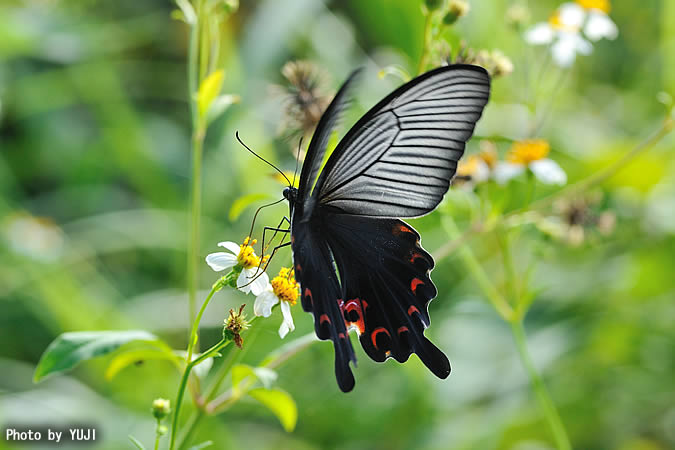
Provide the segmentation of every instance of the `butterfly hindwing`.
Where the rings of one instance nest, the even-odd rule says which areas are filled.
[[[437,291],[429,275],[434,265],[432,257],[421,247],[419,234],[409,225],[399,219],[387,219],[341,214],[326,213],[324,223],[325,235],[335,260],[340,278],[342,289],[339,303],[347,328],[356,329],[362,346],[369,357],[376,361],[383,361],[390,356],[400,362],[406,361],[411,353],[417,353],[424,364],[438,377],[445,378],[450,372],[450,365],[446,356],[424,336],[424,330],[430,323],[427,307]]]
[[[296,278],[301,283],[301,300],[304,311],[313,313],[315,326],[315,331],[319,339],[333,341],[335,353],[335,370],[338,384],[342,391],[347,392],[354,388],[355,381],[349,366],[350,361],[357,363],[353,348],[349,340],[348,332],[339,307],[340,286],[335,269],[332,253],[327,243],[321,235],[321,230],[315,228],[307,222],[294,222],[292,243],[293,255]]]

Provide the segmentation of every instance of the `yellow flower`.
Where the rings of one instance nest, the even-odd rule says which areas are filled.
[[[609,0],[576,0],[577,4],[586,9],[596,9],[601,11],[608,15],[611,9],[611,5]]]
[[[267,261],[268,255],[261,258],[256,255],[252,245],[256,245],[257,241],[248,237],[239,245],[230,241],[217,243],[219,247],[224,247],[232,253],[222,252],[212,253],[206,256],[206,262],[213,270],[218,272],[229,269],[242,270],[237,280],[237,286],[241,291],[246,293],[251,292],[256,295],[265,290],[269,283],[269,278],[266,273],[262,272],[261,266]]]
[[[548,154],[550,150],[550,145],[546,140],[540,139],[529,139],[513,143],[511,148],[507,156],[507,161],[517,164],[527,165],[534,161],[544,159]]]
[[[287,268],[282,268],[277,277],[275,277],[265,291],[257,295],[254,305],[254,312],[256,316],[269,317],[273,306],[279,303],[282,314],[283,320],[279,330],[280,337],[284,338],[288,332],[295,329],[290,307],[296,304],[299,294],[299,284],[295,279],[293,271]]]
[[[237,261],[243,268],[248,269],[260,266],[260,258],[256,255],[252,246],[258,243],[256,239],[251,240],[248,236],[244,241],[237,256]]]
[[[295,279],[293,271],[287,268],[282,268],[280,271],[278,276],[271,281],[271,286],[276,297],[280,300],[287,302],[293,307],[297,302],[297,299],[299,295],[299,285]]]
[[[493,172],[493,176],[498,183],[504,184],[528,170],[541,182],[547,184],[551,184],[564,185],[567,180],[567,176],[561,167],[554,161],[546,157],[550,150],[550,146],[548,142],[542,139],[529,139],[514,143],[509,151],[507,155],[506,161],[498,163]]]

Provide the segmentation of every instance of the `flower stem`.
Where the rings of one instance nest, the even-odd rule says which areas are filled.
[[[201,10],[202,0],[197,0],[196,4],[197,10],[197,17],[195,23],[191,25],[188,55],[188,66],[187,70],[188,84],[188,101],[191,113],[192,133],[191,147],[192,159],[192,170],[190,200],[190,217],[187,265],[188,315],[190,323],[194,321],[196,306],[196,300],[198,281],[198,264],[201,209],[201,172],[203,145],[205,130],[200,123],[196,102],[196,98],[199,86],[199,74],[200,46]]]
[[[521,360],[530,378],[532,388],[536,396],[546,420],[553,434],[556,445],[559,450],[568,450],[572,449],[565,427],[546,387],[542,379],[534,365],[527,348],[525,333],[521,318],[510,322],[512,334]]]
[[[160,430],[161,424],[161,420],[159,419],[157,419],[156,428],[156,436],[155,441],[154,450],[158,450],[159,448],[159,443],[161,435]]]
[[[425,21],[423,35],[423,42],[422,53],[419,62],[417,70],[417,75],[420,75],[424,70],[426,66],[427,62],[429,42],[431,38],[431,19],[432,15],[431,11],[425,11]]]
[[[198,330],[201,318],[206,308],[214,294],[220,289],[219,282],[213,285],[211,290],[207,296],[194,320],[191,330],[187,349],[186,362],[189,363],[192,359],[193,352],[198,338]]]
[[[172,420],[171,435],[169,449],[172,450],[175,448],[175,444],[178,426],[178,422],[182,403],[190,373],[193,368],[227,345],[231,342],[229,339],[223,338],[222,340],[206,351],[193,361],[189,361],[181,378],[175,404],[174,414]]]
[[[463,245],[457,249],[465,265],[471,273],[474,279],[489,301],[501,317],[506,321],[510,321],[513,316],[513,309],[501,294],[497,290],[492,283],[479,262],[469,247],[465,245]],[[446,232],[452,240],[459,239],[462,235],[454,221],[449,215],[442,216],[442,224]]]

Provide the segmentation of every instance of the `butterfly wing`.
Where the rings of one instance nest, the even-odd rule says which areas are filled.
[[[436,207],[448,189],[459,160],[489,97],[490,85],[489,75],[482,67],[468,65],[451,65],[430,71],[403,85],[377,104],[354,125],[342,140],[329,159],[316,184],[320,204],[338,208],[346,213],[382,217],[414,217],[428,213]]]
[[[353,389],[355,381],[349,366],[350,361],[357,363],[353,348],[349,340],[348,332],[339,307],[340,292],[341,288],[336,273],[332,253],[317,221],[298,221],[293,223],[292,232],[292,245],[296,279],[301,283],[301,298],[303,309],[314,314],[315,331],[319,339],[326,340],[330,339],[334,343],[336,379],[341,390],[347,392]]]
[[[398,219],[377,218],[327,212],[322,214],[328,243],[336,261],[342,286],[339,304],[346,326],[357,331],[363,349],[374,361],[383,361],[390,356],[400,362],[406,361],[412,353],[416,353],[431,372],[440,378],[446,378],[450,372],[450,364],[446,356],[424,336],[424,330],[431,323],[427,308],[437,291],[429,276],[434,264],[432,257],[421,247],[419,234],[409,225]]]
[[[312,199],[311,193],[325,155],[327,144],[331,134],[339,121],[350,100],[349,92],[361,70],[356,70],[349,76],[325,111],[320,120],[311,141],[303,164],[298,186],[298,200],[294,206],[299,216],[306,219],[311,215],[317,198]]]

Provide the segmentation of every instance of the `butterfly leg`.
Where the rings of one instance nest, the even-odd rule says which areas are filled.
[[[264,253],[266,249],[265,242],[266,242],[265,233],[268,231],[274,231],[273,235],[269,242],[273,241],[277,234],[277,233],[281,232],[286,233],[290,232],[290,220],[285,215],[280,222],[276,227],[271,227],[265,226],[263,230],[262,245],[262,253]],[[289,227],[287,230],[280,227],[285,223],[284,222],[288,223]]]

